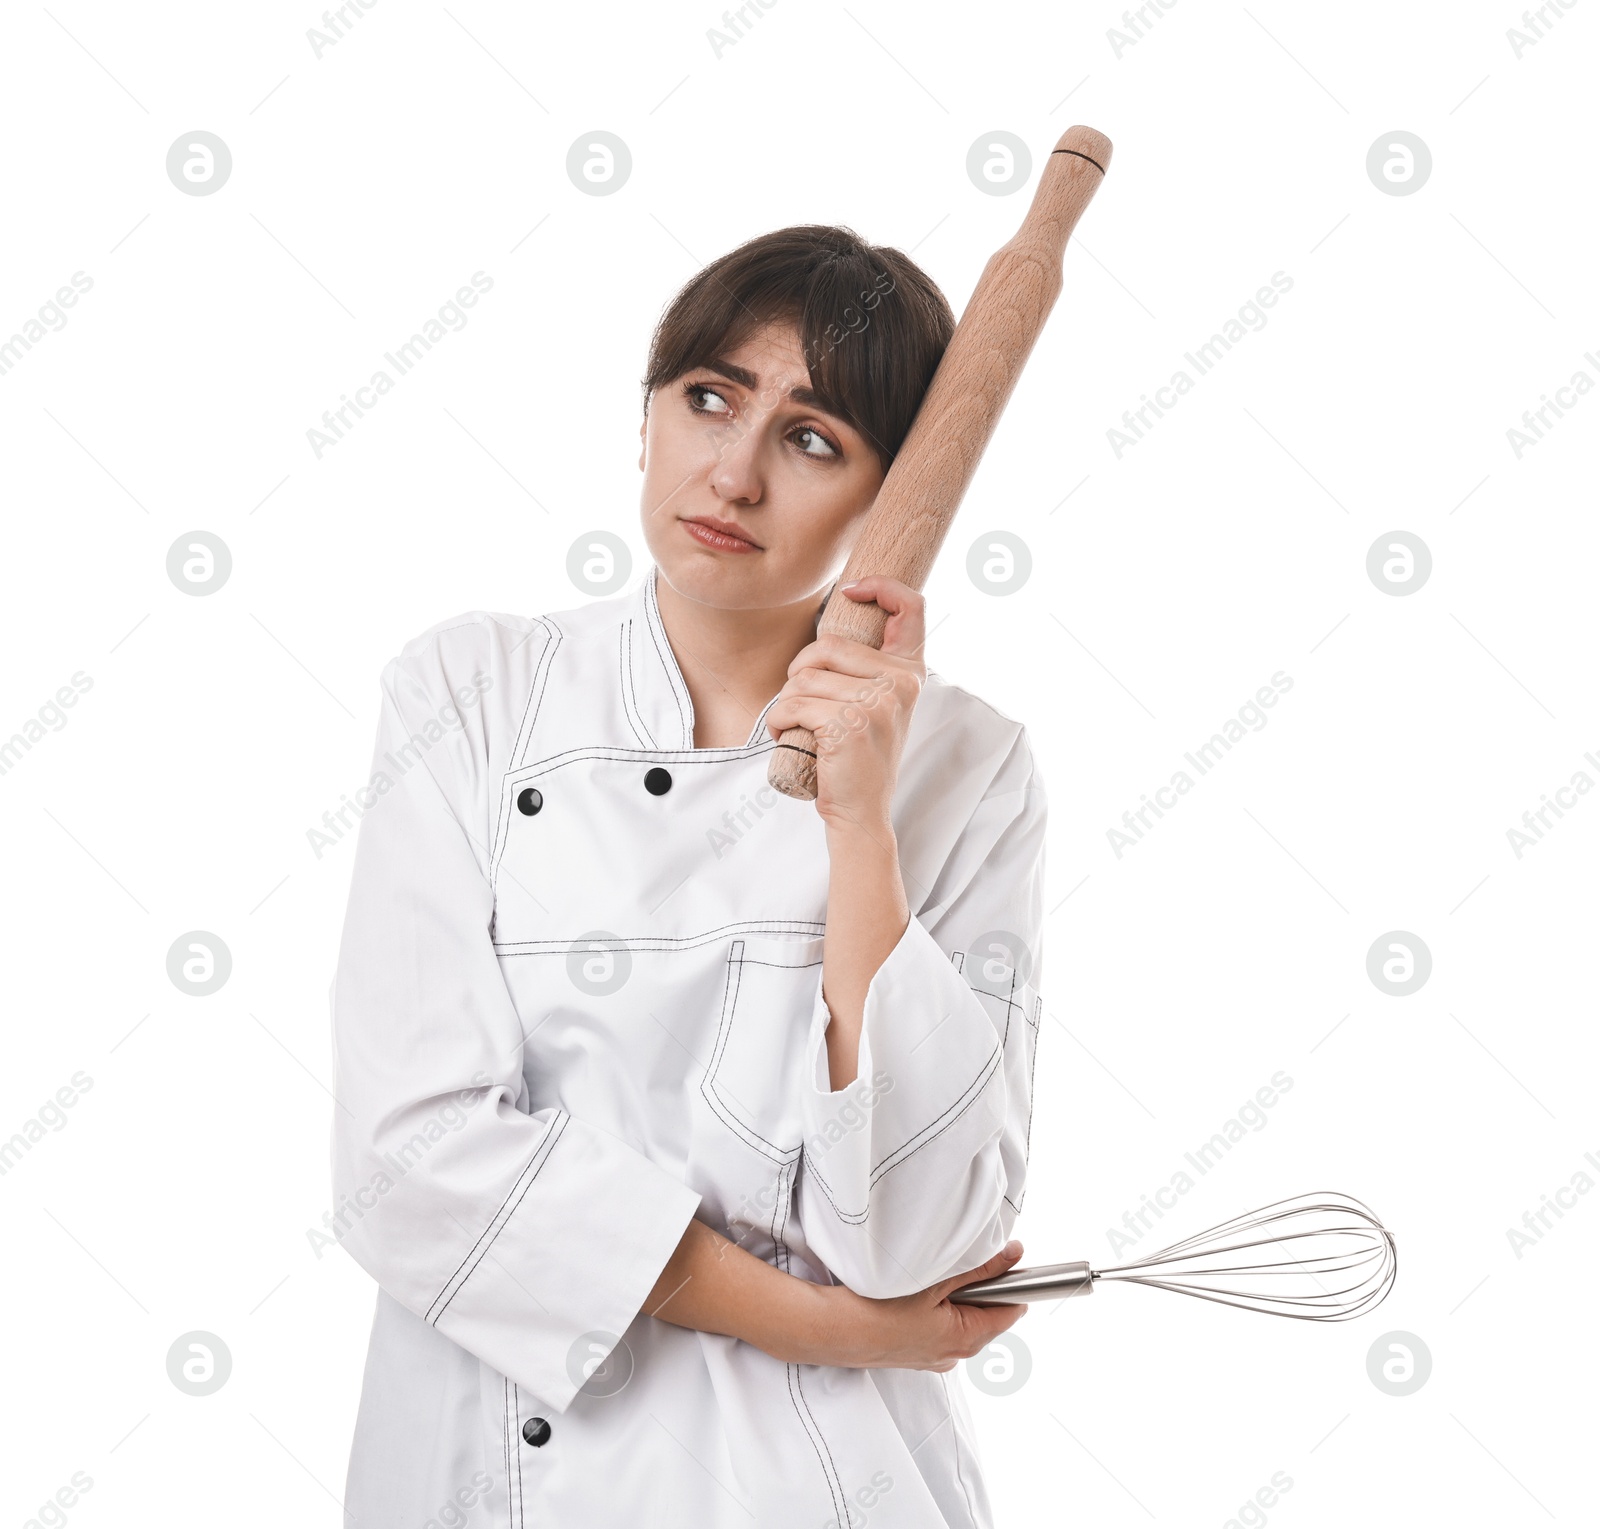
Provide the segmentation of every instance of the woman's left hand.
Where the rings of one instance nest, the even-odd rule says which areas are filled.
[[[869,576],[839,590],[847,598],[879,604],[889,615],[882,649],[834,635],[823,635],[799,651],[789,668],[787,681],[767,716],[768,731],[775,737],[795,726],[808,728],[817,738],[817,809],[829,825],[887,829],[906,732],[927,671],[922,656],[925,637],[924,597],[903,582],[886,576]]]

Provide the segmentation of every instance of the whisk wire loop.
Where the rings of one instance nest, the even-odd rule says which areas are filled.
[[[1304,1320],[1343,1321],[1359,1316],[1386,1298],[1397,1272],[1395,1240],[1370,1209],[1356,1198],[1334,1191],[1321,1191],[1280,1201],[1225,1221],[1143,1258],[1091,1271],[1093,1280],[1143,1284],[1241,1308]],[[1252,1251],[1273,1248],[1284,1256],[1272,1258]],[[1235,1254],[1253,1255],[1242,1261],[1227,1262]]]

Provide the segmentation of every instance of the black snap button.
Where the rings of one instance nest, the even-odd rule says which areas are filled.
[[[517,798],[517,806],[523,814],[531,816],[537,814],[542,806],[542,794],[535,788],[529,787],[520,792]]]
[[[645,788],[653,795],[659,796],[664,794],[672,787],[672,777],[666,769],[659,767],[654,767],[647,772],[644,779]]]
[[[522,1435],[526,1443],[534,1447],[542,1447],[551,1437],[551,1428],[546,1419],[535,1417],[527,1420],[522,1427]]]

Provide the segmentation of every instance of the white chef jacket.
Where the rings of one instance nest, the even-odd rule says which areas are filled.
[[[913,713],[892,810],[912,919],[867,990],[856,1082],[830,1090],[821,981],[829,855],[816,806],[772,791],[764,713],[740,747],[695,749],[691,700],[661,622],[653,566],[631,592],[542,618],[473,611],[423,632],[382,670],[381,716],[331,997],[337,1101],[331,1135],[336,1237],[380,1286],[349,1467],[346,1507],[355,1529],[647,1525],[671,1529],[988,1526],[992,1520],[958,1373],[783,1363],[744,1341],[673,1326],[640,1310],[692,1216],[789,1274],[879,1298],[906,1295],[982,1263],[1005,1244],[1024,1199],[1036,1038],[1045,802],[1022,725],[930,673]]]

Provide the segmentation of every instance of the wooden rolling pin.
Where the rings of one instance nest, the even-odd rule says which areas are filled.
[[[1012,391],[1063,285],[1062,263],[1068,239],[1108,168],[1113,146],[1104,135],[1083,125],[1067,129],[1049,156],[1027,214],[1015,236],[989,259],[943,356],[905,440],[892,463],[839,582],[886,574],[920,590]],[[769,765],[769,784],[790,797],[811,801],[816,795],[816,740],[808,729],[796,727],[782,734]],[[854,601],[835,592],[828,601],[817,628],[881,648],[888,615],[877,604]]]

